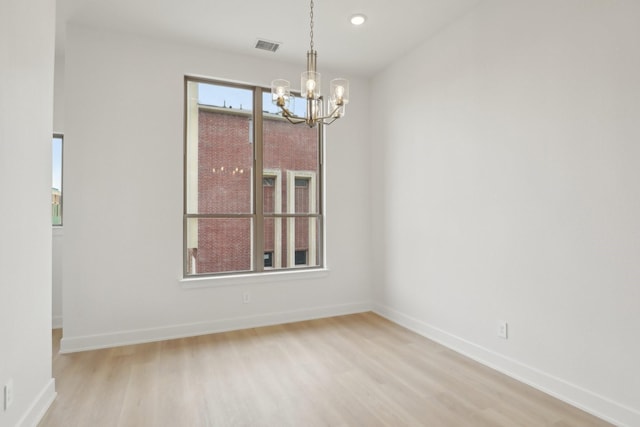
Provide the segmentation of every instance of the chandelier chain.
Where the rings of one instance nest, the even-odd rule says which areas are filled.
[[[314,43],[313,39],[314,33],[313,29],[314,27],[314,11],[313,13],[314,2],[315,1],[311,0],[310,5],[310,51],[313,51],[314,47]]]

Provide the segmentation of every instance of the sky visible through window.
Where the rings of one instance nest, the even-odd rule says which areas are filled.
[[[61,137],[53,137],[52,152],[52,188],[55,188],[62,191],[62,145],[63,141]]]
[[[199,98],[198,102],[201,104],[247,110],[248,111],[252,110],[253,95],[251,90],[228,87],[205,83],[200,83],[198,88]],[[289,109],[298,116],[304,117],[306,112],[306,104],[302,98],[298,97],[293,97]],[[279,108],[271,102],[271,93],[268,91],[263,94],[263,111],[274,114],[279,114]]]
[[[62,226],[62,178],[63,156],[63,139],[61,135],[54,135],[52,139],[52,168],[51,201],[52,205],[51,209],[52,217],[52,225],[57,226]]]

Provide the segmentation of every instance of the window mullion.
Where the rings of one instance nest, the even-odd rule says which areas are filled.
[[[260,272],[264,271],[264,209],[262,185],[263,177],[263,136],[262,89],[257,86],[254,90],[254,104],[253,108],[254,120],[254,179],[253,183],[254,199],[254,248],[253,259],[255,271]]]

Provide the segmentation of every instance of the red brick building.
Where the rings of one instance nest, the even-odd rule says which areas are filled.
[[[254,173],[253,169],[254,149],[252,112],[244,110],[198,105],[197,190],[197,214],[228,215],[231,217],[197,218],[197,237],[192,235],[188,244],[189,262],[188,269],[190,274],[244,271],[252,270],[253,248],[254,242],[252,236],[254,225],[251,217],[254,201],[253,187]],[[264,269],[319,265],[318,253],[319,220],[314,217],[291,217],[286,214],[300,214],[319,213],[319,180],[320,176],[318,130],[309,128],[305,125],[292,125],[277,115],[263,113],[263,175],[262,184],[264,214]]]

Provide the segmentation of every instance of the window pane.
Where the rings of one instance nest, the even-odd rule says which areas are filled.
[[[319,213],[319,181],[320,173],[318,128],[310,128],[304,124],[292,125],[278,114],[273,113],[271,109],[265,108],[263,115],[263,136],[264,140],[263,157],[263,176],[275,179],[273,187],[263,186],[264,202],[264,213]],[[271,105],[271,93],[263,93],[263,102],[265,106]],[[304,99],[296,98],[296,105],[305,105]],[[304,114],[303,110],[295,114]]]
[[[320,265],[320,247],[319,243],[320,229],[320,218],[312,217],[308,218],[294,217],[265,218],[264,225],[264,252],[273,253],[270,268],[277,269]]]
[[[244,214],[253,212],[252,201],[253,130],[252,91],[206,83],[189,82],[187,106],[188,111],[187,130],[187,214],[224,214],[237,213]]]
[[[214,273],[252,271],[252,246],[251,239],[253,223],[251,218],[188,218],[187,223],[187,275]]]
[[[263,259],[264,257],[264,267],[267,268],[272,267],[273,265],[273,252],[264,252]]]
[[[62,167],[63,141],[63,137],[57,135],[53,137],[52,144],[52,221],[52,225],[58,226],[62,225]]]
[[[296,250],[295,253],[295,265],[307,265],[308,261],[307,262],[308,250]]]
[[[195,81],[187,78],[185,89],[185,197],[184,210],[185,232],[185,276],[295,268],[322,265],[321,252],[322,221],[320,201],[321,180],[319,128],[291,125],[271,104],[269,89],[216,82]],[[298,98],[291,110],[297,115],[304,115],[305,102]],[[253,104],[255,92],[264,99],[264,105],[257,110]],[[253,169],[256,161],[263,173],[258,173]]]
[[[321,257],[320,238],[321,234],[320,229],[321,218],[311,217],[307,218],[302,218],[286,219],[289,223],[289,227],[292,227],[291,223],[293,223],[293,227],[295,231],[295,246],[292,250],[293,254],[289,253],[289,260],[294,261],[292,266],[317,266],[321,265]],[[297,252],[306,252],[306,265],[301,263],[300,264],[295,262]]]
[[[263,212],[268,213],[282,213],[282,200],[281,202],[282,194],[282,184],[279,170],[269,170],[271,169],[263,171]]]
[[[309,179],[295,179],[294,191],[295,201],[295,213],[307,213],[311,212],[316,213],[315,209],[311,211],[311,205],[314,201],[310,200],[311,194],[310,190]],[[306,185],[298,185],[300,181],[306,183]]]
[[[283,248],[286,248],[286,241],[283,234],[283,220],[280,218],[264,218],[264,253],[268,252],[273,254],[271,262],[271,265],[267,266],[265,262],[265,267],[279,269],[283,267],[283,259],[286,259],[286,253]]]

